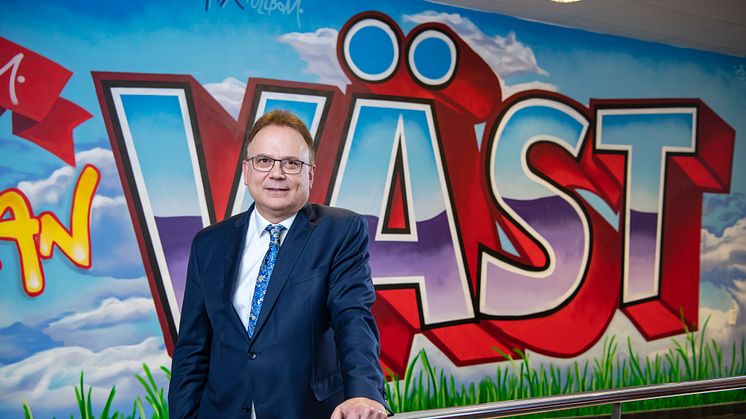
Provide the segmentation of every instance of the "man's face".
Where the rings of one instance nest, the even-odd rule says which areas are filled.
[[[311,186],[313,181],[315,166],[304,165],[299,174],[286,174],[281,171],[281,162],[277,161],[269,172],[262,172],[254,169],[251,161],[243,161],[243,167],[244,181],[255,202],[256,208],[262,216],[272,223],[277,223],[287,218],[302,208],[308,200]],[[248,153],[249,157],[269,157],[275,159],[292,159],[310,163],[310,151],[300,133],[289,127],[283,126],[269,125],[260,130],[249,145]]]

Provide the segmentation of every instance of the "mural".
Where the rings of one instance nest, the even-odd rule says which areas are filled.
[[[364,215],[369,224],[371,266],[378,295],[374,310],[382,336],[381,365],[392,380],[388,389],[393,408],[407,410],[639,384],[746,374],[746,269],[745,150],[739,135],[746,131],[746,59],[583,32],[425,2],[235,1],[110,5],[40,1],[32,5],[13,0],[0,6],[0,377],[0,416],[20,416],[25,408],[42,417],[71,414],[88,401],[72,397],[90,391],[95,408],[143,415],[164,407],[148,390],[166,387],[169,356],[175,342],[191,238],[199,229],[247,209],[252,202],[240,180],[242,139],[254,120],[269,109],[291,109],[307,123],[317,145],[317,170],[311,201],[349,208]],[[419,401],[404,385],[415,370],[424,371],[434,397]],[[546,391],[525,385],[517,364],[546,378]]]

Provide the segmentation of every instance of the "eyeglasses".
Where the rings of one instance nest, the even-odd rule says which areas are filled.
[[[270,172],[273,168],[276,162],[280,162],[281,171],[286,174],[298,174],[302,171],[303,165],[311,165],[311,164],[295,159],[276,159],[265,156],[255,156],[247,159],[247,161],[251,161],[254,169],[261,172]]]

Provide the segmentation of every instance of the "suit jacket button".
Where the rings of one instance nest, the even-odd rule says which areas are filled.
[[[253,352],[250,352],[248,355],[248,356],[250,360],[254,360],[257,356],[257,354]]]
[[[242,413],[251,413],[251,409],[247,407],[245,407],[241,409]]]

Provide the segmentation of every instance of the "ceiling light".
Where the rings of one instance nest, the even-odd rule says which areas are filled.
[[[572,3],[580,1],[581,0],[550,0],[550,1],[558,3]]]

